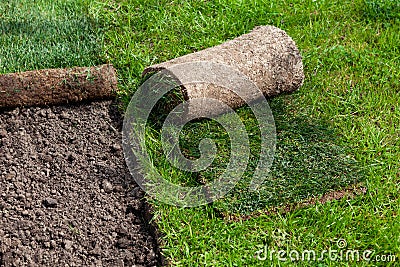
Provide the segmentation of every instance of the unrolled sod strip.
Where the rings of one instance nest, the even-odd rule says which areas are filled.
[[[107,99],[114,97],[117,89],[117,84],[116,71],[112,65],[102,65],[93,67],[78,67],[67,69],[49,69],[7,74],[0,75],[0,108],[10,108],[24,106],[36,106],[64,104],[78,102],[86,100]]]
[[[272,97],[284,93],[289,93],[295,91],[302,85],[304,78],[302,58],[298,49],[294,41],[288,36],[286,32],[273,26],[259,26],[250,32],[220,45],[187,55],[159,64],[148,67],[144,70],[143,75],[158,72],[164,70],[169,71],[178,65],[193,62],[208,62],[226,65],[244,75],[256,85],[262,92],[265,97]],[[224,102],[232,108],[236,108],[244,105],[246,101],[242,99],[228,89],[203,83],[185,84],[181,86],[182,94],[186,100],[198,98],[213,98]],[[176,73],[178,80],[181,73]],[[220,112],[216,110],[212,112]]]

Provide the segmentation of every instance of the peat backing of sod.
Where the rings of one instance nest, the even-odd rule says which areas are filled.
[[[62,265],[77,266],[142,266],[155,266],[160,264],[156,233],[149,223],[148,207],[143,198],[143,194],[131,177],[125,165],[121,145],[120,127],[121,121],[111,101],[89,103],[72,106],[57,106],[49,108],[20,108],[0,111],[0,266],[38,265],[43,266],[58,266]]]

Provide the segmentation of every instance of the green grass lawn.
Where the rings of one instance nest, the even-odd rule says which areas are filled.
[[[326,255],[322,261],[280,261],[276,252],[271,259],[258,260],[255,252],[268,248],[268,252],[281,250],[302,252],[313,249],[319,257],[324,250],[337,249],[337,239],[346,239],[347,245],[343,250],[374,251],[374,255],[397,255],[397,262],[372,262],[377,266],[394,266],[399,262],[400,250],[399,190],[400,186],[400,66],[400,2],[387,0],[323,1],[249,1],[233,0],[205,1],[63,0],[19,1],[15,0],[0,4],[0,72],[5,72],[50,67],[62,67],[110,62],[118,68],[120,88],[119,95],[125,106],[142,81],[140,74],[146,66],[209,47],[248,32],[256,26],[270,24],[284,29],[296,42],[302,54],[305,68],[305,83],[299,92],[269,100],[277,128],[277,152],[269,179],[257,193],[246,190],[246,178],[250,178],[256,162],[259,142],[256,138],[250,139],[252,156],[244,180],[225,199],[209,205],[195,208],[179,208],[152,201],[155,211],[154,221],[160,229],[163,254],[172,266],[368,266],[371,262],[333,261]],[[182,146],[190,156],[196,156],[198,139],[211,136],[219,145],[218,159],[212,169],[194,176],[177,171],[159,157],[158,127],[154,128],[147,143],[160,171],[167,174],[176,174],[176,182],[193,183],[209,179],[224,168],[229,151],[225,132],[210,120],[189,124],[182,136]],[[354,197],[309,206],[286,213],[282,211],[269,212],[282,205],[299,202],[335,190],[358,186],[367,187],[367,192]],[[257,138],[257,125],[248,108],[244,107],[236,111],[246,122],[246,127]]]
[[[104,61],[101,57],[103,47],[101,30],[97,23],[88,14],[88,1],[84,0],[36,0],[32,1],[24,0],[9,0],[0,2],[0,73],[4,73],[47,68],[53,68],[79,66],[92,66]]]

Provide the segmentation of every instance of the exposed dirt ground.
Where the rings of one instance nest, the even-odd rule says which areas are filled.
[[[149,216],[148,207],[143,198],[143,194],[131,177],[126,167],[121,146],[121,121],[111,102],[107,101],[73,106],[59,106],[47,108],[28,108],[0,111],[0,266],[156,266],[160,264],[157,242],[152,226],[148,224]]]

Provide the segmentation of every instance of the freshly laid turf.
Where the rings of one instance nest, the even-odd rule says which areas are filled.
[[[374,250],[374,256],[388,254],[399,256],[400,230],[398,217],[400,177],[399,169],[400,147],[399,134],[400,110],[398,105],[400,90],[399,50],[400,38],[398,34],[400,27],[398,1],[190,1],[137,1],[120,0],[95,2],[91,9],[95,19],[111,25],[106,33],[106,48],[108,59],[119,69],[122,99],[127,103],[141,81],[140,74],[144,67],[221,43],[249,31],[256,25],[272,24],[286,30],[299,46],[303,56],[306,78],[304,86],[297,93],[271,100],[270,104],[275,117],[278,136],[277,152],[270,180],[258,194],[249,192],[239,185],[227,198],[211,205],[190,209],[171,207],[154,201],[156,212],[155,220],[163,234],[163,253],[173,266],[248,266],[293,265],[293,261],[279,261],[277,255],[265,261],[257,259],[256,252],[266,247],[271,250],[313,250],[319,253],[330,248],[337,249],[337,240],[341,238],[347,241],[347,248],[361,251],[368,249]],[[198,157],[197,140],[212,136],[218,145],[220,154],[209,172],[192,175],[177,171],[160,156],[157,128],[149,131],[148,149],[153,155],[159,171],[178,183],[193,184],[209,179],[223,167],[229,154],[229,144],[219,126],[210,120],[188,125],[181,137],[181,146],[188,156]],[[314,205],[287,213],[255,216],[247,220],[232,221],[223,215],[264,210],[284,203],[302,200],[335,189],[353,185],[359,182],[368,189],[366,194],[347,199]],[[335,261],[325,256],[320,262],[299,261],[297,265],[325,266],[368,265],[368,261]],[[246,119],[248,131],[257,136],[257,127],[246,107],[236,111]],[[257,137],[252,143],[253,158],[250,165],[257,161]],[[391,263],[373,262],[377,265],[395,265]],[[251,178],[251,165],[248,174]]]

